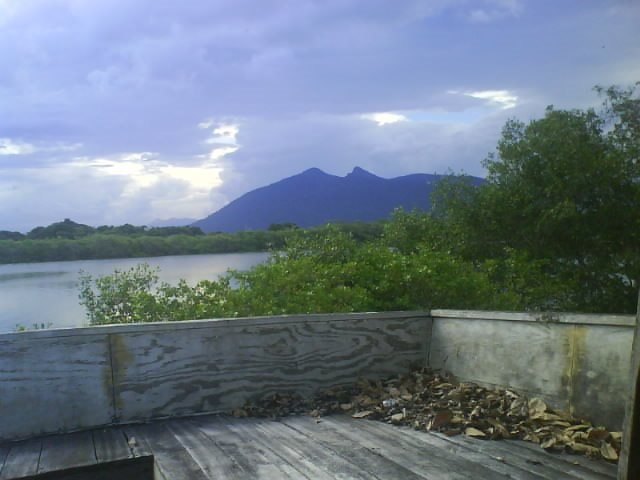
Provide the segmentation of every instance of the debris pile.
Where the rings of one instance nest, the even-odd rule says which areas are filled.
[[[419,430],[436,431],[450,436],[462,434],[486,440],[521,439],[537,443],[546,450],[571,452],[616,461],[620,451],[621,433],[594,427],[591,423],[576,419],[565,413],[552,410],[541,398],[528,398],[508,389],[488,389],[472,383],[458,382],[444,372],[421,368],[408,374],[383,381],[361,380],[352,386],[331,388],[317,393],[313,398],[305,399],[297,395],[277,394],[256,402],[251,402],[232,412],[234,416],[279,417],[300,414],[308,414],[317,418],[334,413],[346,413],[355,418],[371,419],[401,425],[407,425]]]

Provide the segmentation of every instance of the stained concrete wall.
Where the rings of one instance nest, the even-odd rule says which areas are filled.
[[[490,386],[509,387],[531,396],[540,396],[556,407],[612,429],[620,430],[624,419],[625,393],[628,389],[629,366],[635,321],[635,315],[534,314],[524,313],[439,310],[432,310],[432,337],[428,365],[449,371],[461,380],[471,381]]]
[[[384,377],[407,371],[412,364],[423,364],[427,356],[431,321],[429,315],[422,312],[290,316],[111,326],[27,332],[0,335],[0,439],[17,439],[41,434],[75,430],[110,424],[140,421],[163,417],[228,411],[250,398],[288,391],[309,394],[320,388],[351,383],[364,376]]]

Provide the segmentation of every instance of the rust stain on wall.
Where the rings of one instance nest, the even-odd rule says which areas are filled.
[[[118,421],[119,414],[122,410],[122,400],[120,396],[120,387],[124,380],[127,369],[134,361],[134,355],[129,351],[124,342],[121,334],[110,334],[109,339],[111,363],[111,377],[108,382],[112,385],[111,394],[113,396],[114,416],[114,421]]]
[[[569,413],[573,416],[575,408],[574,395],[575,395],[576,379],[578,373],[583,359],[586,352],[585,340],[587,335],[587,327],[579,325],[575,325],[566,329],[564,346],[566,346],[564,361],[563,375],[562,382],[566,389],[569,408]]]

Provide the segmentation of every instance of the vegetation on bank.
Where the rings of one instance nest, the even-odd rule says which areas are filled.
[[[475,188],[461,175],[440,183],[433,198],[435,209],[431,212],[399,212],[385,225],[382,237],[357,243],[350,234],[331,227],[313,233],[291,231],[283,248],[273,252],[268,261],[246,272],[233,272],[216,282],[205,281],[191,288],[183,282],[179,286],[159,285],[147,266],[101,278],[83,277],[80,297],[92,323],[183,319],[234,316],[406,309],[461,308],[634,313],[640,274],[640,82],[631,88],[597,89],[605,98],[601,110],[557,110],[549,106],[543,118],[524,123],[513,119],[505,124],[495,152],[483,160],[488,173],[487,182]]]
[[[16,263],[100,259],[147,257],[174,255],[249,252],[265,251],[282,248],[289,232],[298,228],[293,224],[289,223],[271,225],[268,230],[244,231],[233,233],[216,233],[204,234],[198,227],[166,227],[150,228],[132,225],[91,227],[67,219],[44,227],[37,227],[25,235],[16,232],[0,231],[0,263]],[[353,222],[339,225],[341,229],[363,240],[379,236],[382,230],[382,223]],[[311,231],[323,229],[318,227]]]

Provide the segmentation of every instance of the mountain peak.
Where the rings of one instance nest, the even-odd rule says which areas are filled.
[[[378,177],[374,174],[358,166],[357,166],[346,176],[349,177],[370,178],[381,178],[379,177]]]
[[[327,175],[325,172],[320,169],[316,167],[312,167],[302,172],[301,175]]]

